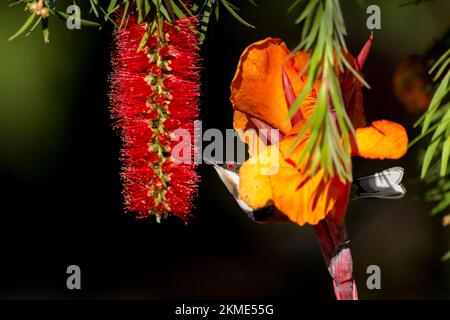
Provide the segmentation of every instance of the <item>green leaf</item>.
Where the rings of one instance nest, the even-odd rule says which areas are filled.
[[[217,22],[219,19],[219,12],[220,14],[219,10],[220,12],[219,7],[220,9],[219,5],[216,5],[214,9],[215,15]]]
[[[117,4],[117,0],[110,0],[110,2],[108,6],[107,11],[109,13],[115,10]]]
[[[434,81],[437,81],[448,68],[448,67],[450,64],[450,58],[446,61],[445,61],[436,73],[434,77]],[[448,71],[449,73],[450,71],[450,70]]]
[[[44,41],[45,43],[49,43],[49,34],[48,19],[43,19],[42,22],[42,26]]]
[[[440,175],[444,177],[447,171],[448,162],[450,154],[450,135],[446,140],[443,145],[442,155],[441,162],[441,168]]]
[[[450,58],[450,47],[436,62],[429,71],[429,75],[430,74],[434,73],[435,69],[439,67],[449,56]]]
[[[296,24],[299,24],[309,16],[313,16],[315,14],[313,14],[316,7],[316,6],[320,4],[319,1],[310,1],[298,18],[295,21]],[[320,24],[320,20],[318,20],[318,24]]]
[[[430,145],[427,149],[423,160],[421,178],[429,182],[433,182],[437,179],[432,177],[438,174],[442,177],[446,176],[448,167],[448,163],[450,155],[450,101],[442,105],[443,100],[447,102],[450,91],[450,69],[446,74],[437,87],[427,111],[419,119],[414,126],[422,125],[421,134],[411,142],[410,146],[429,134],[433,131],[432,141]],[[430,70],[430,74],[436,72],[434,79],[435,83],[448,68],[450,64],[450,48],[437,61]],[[439,147],[442,151],[440,160],[436,160],[432,165],[432,161],[435,157]],[[431,177],[425,177],[431,165],[434,167],[431,171]],[[440,167],[439,172],[435,172],[437,167]],[[444,206],[443,202],[446,198],[439,203]],[[436,210],[442,208],[438,205]]]
[[[101,25],[100,23],[88,20],[82,19],[80,19],[80,23],[82,26],[91,27],[100,27]],[[50,8],[50,13],[51,13],[57,16],[63,20],[66,21],[71,16],[64,12],[51,9]]]
[[[138,13],[138,21],[137,19],[138,24],[142,23],[143,21],[143,0],[134,0],[136,1],[135,6],[136,4],[136,9]]]
[[[158,15],[162,15],[169,23],[172,23],[171,19],[166,9],[162,3],[161,0],[152,0],[153,4],[155,5],[156,9]],[[163,22],[162,20],[158,22],[160,28],[162,28],[162,24]]]
[[[172,6],[174,13],[177,17],[178,19],[182,19],[186,17],[182,10],[177,6],[174,0],[170,0],[170,2]]]
[[[251,28],[255,28],[254,26],[247,22],[238,15],[232,8],[230,4],[225,0],[221,0],[221,2],[224,6],[236,20],[237,20],[242,24],[246,26]]]
[[[147,42],[150,34],[151,28],[149,27],[147,27],[147,29],[142,38],[138,47],[137,52],[139,52],[143,49]]]
[[[445,96],[448,92],[449,88],[450,77],[450,73],[448,73],[444,79],[443,79],[435,93],[433,97],[424,119],[422,127],[422,132],[426,131],[430,125],[432,121],[434,113],[441,103]]]
[[[444,211],[449,207],[450,207],[450,193],[447,193],[444,197],[433,209],[431,213],[432,216],[435,216]]]
[[[308,15],[307,19],[305,21],[304,30],[303,28],[302,38],[306,38],[308,40],[304,43],[306,48],[310,48],[313,44],[313,43],[317,36],[320,29],[320,23],[313,23],[313,25],[310,29],[309,25],[313,22],[311,21],[318,19],[319,22],[322,18],[323,14],[323,10],[319,9],[317,10],[317,14],[316,16],[312,15]]]
[[[287,11],[288,13],[292,12],[293,9],[298,6],[298,4],[303,0],[295,0],[289,7]]]
[[[195,15],[196,10],[194,9],[196,8],[192,7],[192,10],[188,8],[188,7],[184,2],[183,0],[178,0],[178,1],[182,7],[191,17],[195,18],[196,21],[197,19]]]
[[[33,32],[40,23],[42,19],[42,17],[39,17],[38,19],[31,28],[25,35],[27,38],[31,33],[32,32]]]
[[[172,23],[172,19],[171,19],[169,14],[166,8],[162,5],[160,7],[160,11],[166,20],[167,21],[170,23]]]
[[[369,87],[362,77],[346,59],[344,54],[347,50],[344,37],[346,33],[345,26],[339,2],[335,0],[309,0],[295,22],[302,26],[301,41],[294,51],[310,51],[310,57],[305,70],[299,71],[300,75],[306,75],[306,83],[289,110],[288,115],[290,119],[297,113],[302,103],[311,92],[314,84],[320,82],[319,92],[313,112],[302,131],[293,141],[298,144],[302,136],[307,131],[311,132],[300,157],[301,161],[307,159],[306,163],[311,170],[310,174],[319,169],[319,164],[324,172],[325,179],[337,174],[341,181],[352,181],[352,175],[350,149],[351,138],[354,134],[353,125],[347,114],[337,73],[337,68],[342,72],[346,69],[353,73],[360,82]],[[299,3],[295,1],[290,10]]]
[[[424,159],[423,165],[422,167],[421,178],[424,178],[427,173],[432,160],[434,158],[437,147],[438,147],[441,140],[441,138],[439,137],[431,143],[431,144],[427,149]]]
[[[443,124],[448,125],[446,124],[450,124],[450,119],[446,120],[448,121],[438,122],[427,130],[426,132],[418,136],[413,140],[409,143],[408,148],[410,148],[423,138],[436,130],[436,128]]]
[[[450,260],[450,251],[448,251],[441,259],[442,262],[446,262],[446,261]]]
[[[93,0],[90,0],[91,7],[91,11],[93,11],[96,17],[99,18],[99,13],[97,9],[98,4],[97,1]]]
[[[103,11],[103,8],[102,11],[104,14],[104,21],[110,21],[116,28],[118,27],[116,21],[110,18],[110,16],[120,8],[120,5],[115,6],[117,7],[113,7],[111,10],[108,6],[107,12]]]
[[[8,41],[11,41],[15,39],[21,35],[30,27],[36,16],[34,13],[30,15],[25,22],[16,33],[9,38]]]
[[[235,11],[240,11],[240,9],[235,5],[230,2],[227,1],[228,5]]]
[[[130,2],[128,1],[126,1],[125,4],[124,10],[123,10],[121,22],[119,28],[120,30],[126,22],[124,21],[128,21],[128,14]]]
[[[145,14],[148,15],[151,9],[151,5],[149,1],[145,1],[144,4]]]
[[[21,0],[16,0],[16,2],[9,4],[9,7],[11,7],[21,4],[23,4],[23,1]]]

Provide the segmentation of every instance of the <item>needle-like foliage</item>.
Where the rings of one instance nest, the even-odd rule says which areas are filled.
[[[428,109],[420,119],[416,122],[415,126],[421,125],[422,128],[421,135],[414,140],[411,144],[412,145],[417,141],[432,133],[433,134],[425,154],[423,163],[421,176],[424,178],[428,172],[433,160],[437,159],[440,163],[440,176],[445,176],[447,171],[448,163],[450,155],[450,101],[448,101],[450,96],[450,48],[438,60],[430,70],[430,74],[434,74],[434,81],[438,83],[435,93]],[[440,151],[440,157],[436,157]]]
[[[103,1],[99,0],[89,0],[90,13],[95,16],[95,21],[80,19],[80,25],[87,27],[102,27],[105,23],[110,22],[117,28],[122,28],[132,14],[138,15],[138,23],[147,23],[148,27],[148,32],[143,36],[142,44],[156,28],[161,28],[164,22],[171,23],[177,19],[183,19],[187,17],[194,17],[201,20],[200,37],[201,43],[204,40],[210,19],[211,11],[215,11],[217,20],[219,15],[219,3],[237,20],[244,25],[253,28],[255,27],[246,21],[237,14],[238,8],[228,0],[200,0],[196,1],[180,0],[107,0]],[[9,6],[24,5],[24,10],[30,12],[29,16],[15,34],[9,38],[10,41],[24,34],[28,35],[41,23],[45,42],[49,42],[49,34],[48,21],[50,15],[57,17],[65,21],[70,17],[66,12],[59,0],[14,0]],[[119,11],[122,16],[118,24],[112,15]],[[256,6],[255,0],[247,0],[252,4]],[[73,4],[78,4],[74,0]]]
[[[434,74],[434,80],[437,86],[436,90],[428,109],[416,123],[415,126],[421,126],[421,133],[416,139],[411,142],[410,147],[420,140],[432,134],[431,138],[422,159],[422,166],[421,177],[427,183],[435,186],[426,194],[426,200],[437,203],[431,213],[433,217],[449,211],[450,207],[450,184],[448,178],[450,174],[449,160],[450,156],[450,51],[449,48],[437,61],[430,70],[430,74]],[[450,259],[450,252],[443,256],[444,261]]]
[[[344,55],[347,51],[345,40],[346,32],[345,25],[339,1],[335,0],[309,0],[304,6],[302,12],[295,22],[302,27],[302,40],[294,51],[311,51],[311,56],[307,67],[304,71],[307,77],[307,82],[304,88],[300,93],[290,110],[290,117],[294,116],[301,104],[311,91],[317,80],[321,82],[317,95],[317,100],[313,114],[308,120],[306,126],[299,134],[296,140],[300,141],[302,135],[310,129],[311,134],[299,162],[307,159],[307,167],[313,175],[320,167],[324,172],[326,179],[337,174],[341,180],[352,181],[352,175],[350,148],[351,139],[355,131],[347,114],[337,74],[337,69],[342,71],[346,68],[352,71],[358,79],[368,87],[368,85],[354,68]],[[292,10],[302,0],[296,0],[288,10]]]

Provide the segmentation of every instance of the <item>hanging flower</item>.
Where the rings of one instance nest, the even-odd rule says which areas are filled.
[[[194,18],[178,19],[171,25],[164,21],[161,28],[153,28],[153,33],[147,34],[149,29],[146,24],[138,24],[136,16],[131,15],[126,26],[115,32],[115,48],[112,61],[114,70],[112,77],[111,99],[113,117],[118,120],[115,125],[121,132],[123,140],[122,156],[125,206],[127,211],[136,212],[142,217],[155,216],[158,221],[171,213],[186,220],[196,193],[199,178],[195,170],[195,163],[175,163],[171,156],[172,149],[177,142],[173,135],[178,128],[191,132],[190,136],[194,138],[194,122],[198,117],[199,79],[198,68],[199,59],[198,36],[196,29],[196,22]],[[138,50],[143,38],[145,42],[142,50]]]
[[[291,220],[301,226],[307,223],[313,226],[320,241],[322,250],[329,270],[333,278],[336,296],[340,299],[357,299],[356,287],[352,276],[351,257],[344,225],[344,219],[349,198],[350,183],[335,176],[326,178],[319,164],[317,172],[313,174],[309,170],[305,170],[306,160],[300,161],[302,153],[311,131],[307,131],[298,138],[313,112],[319,92],[320,83],[316,83],[313,90],[301,105],[299,110],[293,118],[289,119],[288,112],[296,97],[306,83],[306,77],[300,75],[309,61],[309,54],[304,52],[291,54],[284,43],[278,39],[268,38],[248,46],[241,56],[236,73],[231,85],[231,100],[234,110],[234,128],[238,131],[245,142],[249,143],[249,137],[258,140],[249,150],[251,158],[244,163],[240,169],[239,195],[242,200],[255,210],[273,205]],[[366,127],[362,101],[362,85],[349,70],[338,74],[347,113],[356,131],[350,152],[353,155],[373,159],[398,159],[406,153],[408,139],[404,128],[399,124],[386,120],[379,120]],[[371,38],[357,60],[349,55],[349,59],[357,70],[361,70],[370,47]],[[270,137],[261,135],[261,129],[279,129],[280,141],[271,141]],[[260,148],[261,144],[266,144],[267,148]]]

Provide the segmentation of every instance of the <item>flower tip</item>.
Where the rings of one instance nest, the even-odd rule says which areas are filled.
[[[361,71],[364,65],[370,51],[374,37],[374,35],[373,31],[372,31],[368,39],[362,49],[358,55],[357,59],[357,63],[358,71]]]

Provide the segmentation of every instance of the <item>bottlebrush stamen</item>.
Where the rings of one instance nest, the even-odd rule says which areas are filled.
[[[190,145],[194,146],[194,122],[198,117],[199,81],[198,65],[199,61],[198,36],[194,18],[179,19],[172,25],[164,23],[162,30],[158,27],[149,36],[143,49],[137,53],[142,38],[147,30],[146,26],[137,23],[136,17],[131,16],[127,25],[115,33],[115,48],[112,60],[113,70],[110,95],[113,118],[118,119],[115,125],[121,132],[123,143],[122,155],[125,210],[139,213],[140,217],[156,216],[157,222],[171,213],[185,220],[189,217],[196,191],[199,178],[195,170],[195,163],[175,164],[171,157],[171,150],[177,142],[171,140],[172,133],[179,128],[190,131],[192,140]]]

